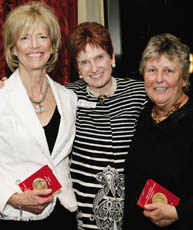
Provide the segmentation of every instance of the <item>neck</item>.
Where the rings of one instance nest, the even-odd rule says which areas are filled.
[[[38,100],[41,97],[42,93],[46,87],[46,75],[45,71],[37,71],[29,72],[24,70],[20,70],[19,68],[19,73],[24,86],[29,96],[33,98]]]
[[[89,95],[97,97],[104,96],[108,97],[113,95],[116,90],[117,86],[116,79],[112,77],[111,78],[107,85],[106,86],[99,88],[92,88],[88,86],[87,87],[87,91]],[[108,88],[107,86],[108,85]]]
[[[159,106],[155,104],[155,106],[154,106],[158,115],[160,116],[164,116],[166,114],[174,108],[175,108],[179,109],[187,100],[188,96],[187,95],[183,93],[180,97],[179,95],[179,99],[172,105],[164,106]]]
[[[152,118],[156,121],[154,122],[158,123],[162,121],[181,107],[188,101],[188,97],[187,95],[183,93],[183,94],[175,104],[166,109],[164,109],[161,107],[154,105],[152,112]]]

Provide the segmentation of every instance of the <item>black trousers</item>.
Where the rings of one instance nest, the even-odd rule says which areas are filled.
[[[72,230],[77,230],[77,221],[76,216],[77,212],[71,212],[66,209],[61,205],[60,205],[58,201],[57,201],[56,205],[52,213],[46,219],[34,221],[20,221],[4,220],[0,220],[0,229],[3,229],[3,227],[10,227],[10,230],[12,226],[13,227],[19,230],[25,229],[25,230],[30,227],[38,229],[43,229],[47,230],[47,228],[55,230],[57,228],[58,230],[58,227],[65,229]]]

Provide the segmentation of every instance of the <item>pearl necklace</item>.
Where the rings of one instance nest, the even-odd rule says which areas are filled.
[[[36,101],[28,95],[30,100],[34,105],[35,112],[38,114],[42,113],[44,110],[44,108],[41,104],[45,99],[47,95],[49,86],[48,80],[46,80],[46,87],[42,97],[40,101]]]
[[[101,93],[96,92],[89,88],[88,84],[87,87],[87,92],[90,96],[95,97],[99,99],[99,103],[102,104],[104,104],[106,98],[107,98],[114,95],[115,92],[117,88],[117,82],[115,78],[113,76],[112,78],[112,85],[110,89],[106,92],[103,94],[99,94]]]

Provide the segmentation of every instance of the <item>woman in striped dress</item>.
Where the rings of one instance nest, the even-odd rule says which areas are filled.
[[[72,152],[71,166],[71,174],[79,208],[78,215],[78,230],[85,230],[98,229],[103,230],[118,230],[122,229],[124,189],[124,179],[123,172],[124,164],[128,149],[133,136],[137,119],[146,101],[146,97],[143,82],[137,81],[130,78],[116,78],[112,77],[112,68],[115,67],[115,57],[110,36],[108,30],[103,26],[94,22],[85,22],[77,26],[71,33],[67,41],[67,45],[71,60],[75,65],[77,71],[82,79],[68,85],[67,87],[73,89],[78,96],[78,103],[76,125],[76,135]]]

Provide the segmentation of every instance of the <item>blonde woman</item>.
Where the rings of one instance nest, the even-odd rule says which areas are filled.
[[[156,35],[150,39],[143,53],[140,65],[140,71],[144,78],[144,84],[147,95],[150,99],[140,116],[139,120],[131,147],[128,152],[125,167],[125,185],[124,230],[136,230],[140,229],[157,230],[163,229],[172,230],[188,230],[192,228],[193,196],[190,186],[192,179],[193,143],[193,139],[191,134],[193,130],[193,100],[192,95],[188,93],[189,83],[189,47],[178,38],[171,34],[165,33]],[[157,202],[146,205],[144,210],[136,205],[145,183],[150,178],[180,198],[180,203],[175,207],[172,203],[169,203],[170,198],[166,196],[165,202]],[[153,187],[149,194],[154,194]],[[166,195],[161,194],[162,197]]]
[[[71,182],[68,165],[68,156],[71,150],[72,145],[75,133],[76,95],[71,91],[56,83],[46,74],[53,69],[56,63],[61,42],[61,36],[59,24],[56,16],[52,10],[45,4],[40,2],[32,2],[31,4],[21,5],[10,12],[7,17],[4,25],[3,34],[5,54],[6,60],[10,69],[13,73],[7,81],[5,86],[0,92],[0,115],[1,119],[0,128],[0,188],[1,192],[0,201],[0,226],[9,226],[18,227],[23,229],[29,226],[41,226],[42,223],[45,228],[50,223],[65,223],[69,229],[76,229],[76,224],[75,213],[77,205]],[[22,193],[17,183],[24,180],[45,165],[48,165],[56,176],[62,187],[57,194],[52,194],[51,189],[29,190]]]

